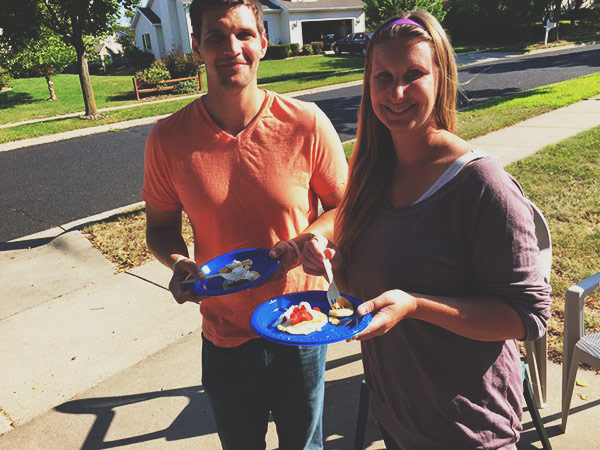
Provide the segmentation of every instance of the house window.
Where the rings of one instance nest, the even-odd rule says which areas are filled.
[[[150,37],[150,34],[143,34],[142,37],[142,39],[144,50],[150,50],[152,49]]]
[[[267,39],[268,41],[269,39],[269,32],[268,21],[265,20],[264,23],[264,28]]]

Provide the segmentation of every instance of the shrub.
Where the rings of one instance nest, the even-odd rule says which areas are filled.
[[[164,58],[164,62],[172,77],[175,78],[183,78],[197,75],[200,68],[200,63],[194,56],[192,53],[188,53],[184,54],[179,51],[175,51],[170,53]]]
[[[166,80],[172,78],[165,64],[160,60],[155,60],[150,67],[142,71],[136,72],[135,75],[139,83],[152,85],[156,84],[160,81]]]
[[[300,45],[297,43],[292,43],[290,44],[291,54],[293,56],[299,56],[300,54]]]
[[[324,45],[322,41],[314,41],[316,42],[311,42],[312,50],[314,55],[323,54],[324,52]]]
[[[191,80],[186,80],[188,81],[184,81],[176,83],[173,92],[176,94],[187,94],[196,92],[199,89],[197,81]]]
[[[149,68],[155,60],[155,58],[153,54],[149,52],[143,51],[135,47],[126,52],[125,56],[131,66],[133,66],[134,70],[139,71],[144,70]]]
[[[88,63],[88,70],[91,75],[97,75],[104,74],[104,69],[101,61],[99,58],[94,60],[90,60]]]
[[[311,55],[313,52],[313,48],[311,44],[304,44],[302,48],[302,55]]]
[[[284,59],[290,57],[291,52],[290,44],[278,44],[267,47],[267,51],[264,59]]]
[[[11,78],[8,72],[6,71],[1,67],[0,68],[0,90],[6,87],[10,87]]]

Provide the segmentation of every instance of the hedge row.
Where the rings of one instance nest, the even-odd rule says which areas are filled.
[[[300,56],[316,54],[323,54],[323,42],[316,41],[309,44],[305,44],[301,47],[298,43],[286,44],[277,44],[269,43],[266,54],[264,59],[284,59],[293,56]]]

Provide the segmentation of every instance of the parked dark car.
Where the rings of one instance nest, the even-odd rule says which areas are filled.
[[[373,34],[369,32],[359,32],[357,33],[353,33],[341,39],[336,41],[332,44],[332,48],[335,53],[339,55],[344,52],[351,53],[356,53],[360,54],[364,56],[369,42]]]

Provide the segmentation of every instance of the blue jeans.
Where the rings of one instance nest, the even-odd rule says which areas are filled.
[[[281,345],[262,339],[254,339],[237,347],[229,348],[218,347],[203,337],[202,364],[202,383],[212,408],[223,450],[264,450],[266,446],[265,439],[270,411],[273,416],[277,431],[280,450],[319,450],[323,449],[322,424],[326,347],[300,347]]]

